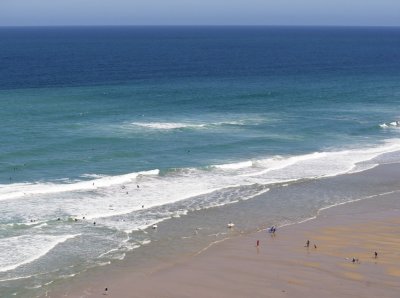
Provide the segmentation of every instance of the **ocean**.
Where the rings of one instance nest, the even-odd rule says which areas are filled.
[[[123,260],[134,253],[150,259],[149,251],[171,250],[175,243],[191,239],[185,246],[187,251],[199,248],[227,235],[226,224],[232,220],[241,231],[251,231],[269,224],[284,225],[312,218],[321,208],[376,195],[387,190],[371,183],[371,187],[348,185],[341,190],[328,183],[372,169],[381,164],[394,164],[400,162],[400,110],[400,28],[394,27],[74,27],[2,27],[0,34],[0,296],[32,297],[41,295],[53,285],[88,270]]]

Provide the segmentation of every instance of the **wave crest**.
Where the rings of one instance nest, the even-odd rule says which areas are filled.
[[[182,123],[178,123],[170,122],[172,123],[164,122],[137,122],[133,122],[130,124],[137,126],[151,129],[162,130],[170,130],[186,128],[201,128],[205,126],[205,124],[196,124]]]
[[[253,163],[252,161],[243,161],[245,162],[229,163],[230,164],[213,165],[212,167],[219,169],[226,170],[232,170],[244,168],[252,167]]]
[[[225,121],[221,122],[201,123],[174,122],[132,122],[131,125],[132,125],[148,129],[157,130],[166,130],[187,129],[202,129],[211,127],[222,126],[230,125],[231,126],[240,126],[245,125],[245,121]]]
[[[400,121],[391,121],[393,122],[379,124],[380,127],[383,128],[391,128],[400,127]]]

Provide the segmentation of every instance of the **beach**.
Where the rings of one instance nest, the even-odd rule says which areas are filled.
[[[320,210],[316,217],[301,223],[279,227],[274,236],[264,229],[254,233],[244,233],[211,245],[191,254],[173,259],[166,259],[148,263],[144,266],[129,267],[129,261],[116,264],[94,271],[57,291],[48,293],[48,297],[99,297],[105,293],[110,297],[308,297],[397,297],[400,289],[400,203],[398,191],[391,191],[375,197]],[[305,247],[308,239],[310,247]]]
[[[331,231],[334,240],[324,244],[328,227],[340,229],[343,224],[350,229],[349,234],[357,236],[356,218],[337,215],[338,220],[321,218],[323,214],[354,207],[347,202],[379,202],[379,208],[392,212],[397,206],[381,198],[389,196],[396,198],[400,189],[399,61],[396,57],[399,46],[399,28],[234,26],[176,27],[36,27],[0,28],[0,57],[2,61],[0,95],[0,210],[0,296],[25,298],[99,295],[106,289],[109,296],[185,296],[264,295],[265,289],[277,295],[318,289],[317,277],[336,278],[323,289],[355,279],[393,283],[391,277],[397,269],[381,263],[392,250],[370,244],[347,244],[357,238]],[[371,227],[387,228],[373,215],[377,208],[365,208],[360,225],[368,228],[360,235],[369,240]],[[376,251],[381,275],[375,276],[367,270],[368,257]],[[274,238],[264,231],[273,224],[279,228]],[[303,247],[308,238],[311,242],[308,251]],[[361,264],[349,262],[353,257],[360,260]],[[235,228],[226,228],[231,221]],[[389,262],[398,262],[394,255]],[[386,235],[380,242],[387,244]]]

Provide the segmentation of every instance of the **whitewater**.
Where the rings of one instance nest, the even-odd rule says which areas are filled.
[[[379,146],[367,148],[360,148],[329,152],[318,152],[296,156],[277,156],[261,159],[209,166],[201,168],[189,168],[171,169],[162,173],[158,170],[152,170],[115,176],[102,176],[96,179],[66,183],[20,183],[0,186],[0,205],[7,206],[2,218],[1,228],[5,230],[16,227],[20,236],[14,236],[11,231],[9,237],[2,237],[0,244],[2,251],[0,258],[0,273],[34,261],[47,253],[57,245],[82,234],[71,227],[67,230],[53,226],[51,232],[47,225],[63,221],[70,224],[77,220],[83,225],[92,225],[94,220],[98,227],[117,230],[128,234],[135,230],[142,230],[154,224],[172,217],[185,215],[191,211],[217,207],[253,198],[267,192],[270,186],[307,179],[316,179],[367,170],[379,164],[379,156],[390,153],[400,151],[400,140],[389,140]],[[158,212],[137,216],[133,220],[129,217],[136,212],[150,211],[158,208]],[[12,253],[10,247],[18,247]],[[99,177],[92,174],[87,177]],[[44,242],[48,242],[48,246],[44,246]],[[70,235],[71,231],[78,234]],[[99,256],[91,255],[94,259]]]

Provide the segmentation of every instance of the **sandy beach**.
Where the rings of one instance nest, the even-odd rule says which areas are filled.
[[[130,270],[125,267],[112,266],[92,275],[90,279],[58,292],[48,293],[48,297],[98,297],[105,295],[112,297],[309,297],[397,297],[400,289],[400,204],[397,191],[374,199],[345,204],[320,211],[317,218],[299,224],[278,228],[275,237],[264,230],[248,235],[243,235],[217,243],[188,257],[168,262],[158,262],[139,269]],[[306,240],[310,240],[310,245],[306,248]]]

